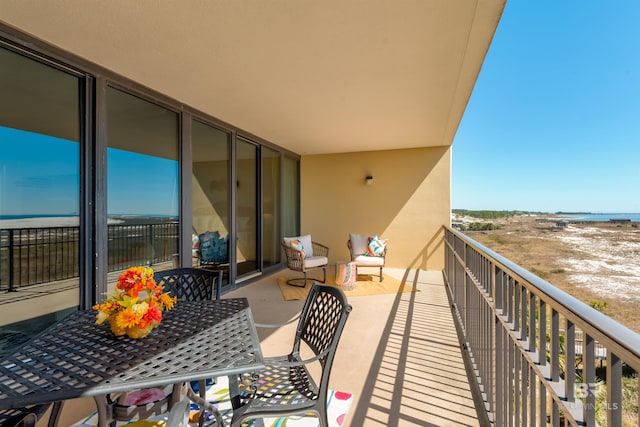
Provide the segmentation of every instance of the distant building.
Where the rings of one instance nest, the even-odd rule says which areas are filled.
[[[614,223],[630,223],[631,221],[631,219],[623,218],[611,218],[610,217],[609,222]]]

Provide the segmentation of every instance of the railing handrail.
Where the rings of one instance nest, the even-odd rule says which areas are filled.
[[[596,340],[625,360],[632,361],[640,359],[640,335],[632,330],[549,283],[497,253],[486,247],[457,230],[445,225],[446,229],[489,258],[502,269],[521,279],[523,285],[531,285],[527,288],[537,295],[557,303],[560,307],[553,307],[568,319],[579,318],[581,322],[573,322]],[[640,371],[640,364],[631,364],[634,369]]]
[[[17,290],[17,288],[37,285],[54,281],[65,280],[79,277],[79,233],[80,229],[78,225],[47,226],[0,227],[0,290]],[[108,225],[108,272],[117,271],[133,264],[149,264],[170,261],[177,248],[179,222],[172,220],[155,222],[143,221]],[[139,246],[143,238],[144,247]]]

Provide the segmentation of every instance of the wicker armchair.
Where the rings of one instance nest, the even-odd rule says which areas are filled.
[[[332,364],[341,334],[351,309],[343,292],[339,287],[315,283],[310,290],[299,318],[291,352],[287,355],[265,359],[266,370],[254,373],[245,373],[229,377],[229,388],[233,412],[231,427],[239,427],[248,419],[298,414],[313,413],[317,415],[320,427],[328,427],[327,410],[327,397],[329,380]],[[310,358],[303,361],[300,352],[302,342],[315,354]],[[320,370],[315,377],[306,367],[319,362]],[[277,327],[282,325],[260,325],[255,325]]]
[[[374,267],[379,268],[379,281],[383,282],[383,268],[385,264],[385,259],[388,245],[385,244],[382,253],[378,256],[372,256],[368,251],[368,244],[369,238],[377,237],[375,235],[355,234],[352,233],[347,243],[350,253],[351,261],[355,263],[356,269],[356,277],[358,273],[358,267]]]
[[[319,243],[312,241],[310,235],[287,238],[285,236],[281,244],[286,255],[287,265],[289,269],[303,273],[304,278],[295,278],[287,280],[287,284],[299,287],[305,287],[308,280],[314,281],[307,278],[307,271],[318,269],[323,269],[323,276],[322,283],[326,283],[326,269],[328,262],[328,258],[329,248]],[[292,242],[299,242],[303,246],[303,250],[296,249],[292,246]]]

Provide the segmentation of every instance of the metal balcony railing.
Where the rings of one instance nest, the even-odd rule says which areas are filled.
[[[79,227],[42,227],[30,228],[0,229],[0,291],[15,290],[20,287],[74,278],[79,276]],[[114,224],[108,226],[108,272],[117,271],[135,265],[151,265],[172,260],[172,254],[178,253],[179,222],[170,222],[135,224]]]
[[[604,425],[614,427],[640,424],[639,403],[640,335],[636,333],[450,227],[444,227],[445,243],[445,258],[444,279],[452,300],[455,315],[477,384],[477,390],[484,401],[489,421],[496,426],[518,426],[552,425],[591,426]]]

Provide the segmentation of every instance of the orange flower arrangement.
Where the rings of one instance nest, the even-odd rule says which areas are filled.
[[[96,323],[101,324],[108,319],[112,330],[117,336],[126,334],[133,338],[138,338],[146,335],[162,321],[162,310],[170,310],[174,307],[177,298],[163,292],[162,286],[158,286],[153,277],[153,268],[139,266],[127,269],[118,279],[114,295],[108,295],[103,303],[94,305],[93,309],[98,311]]]

